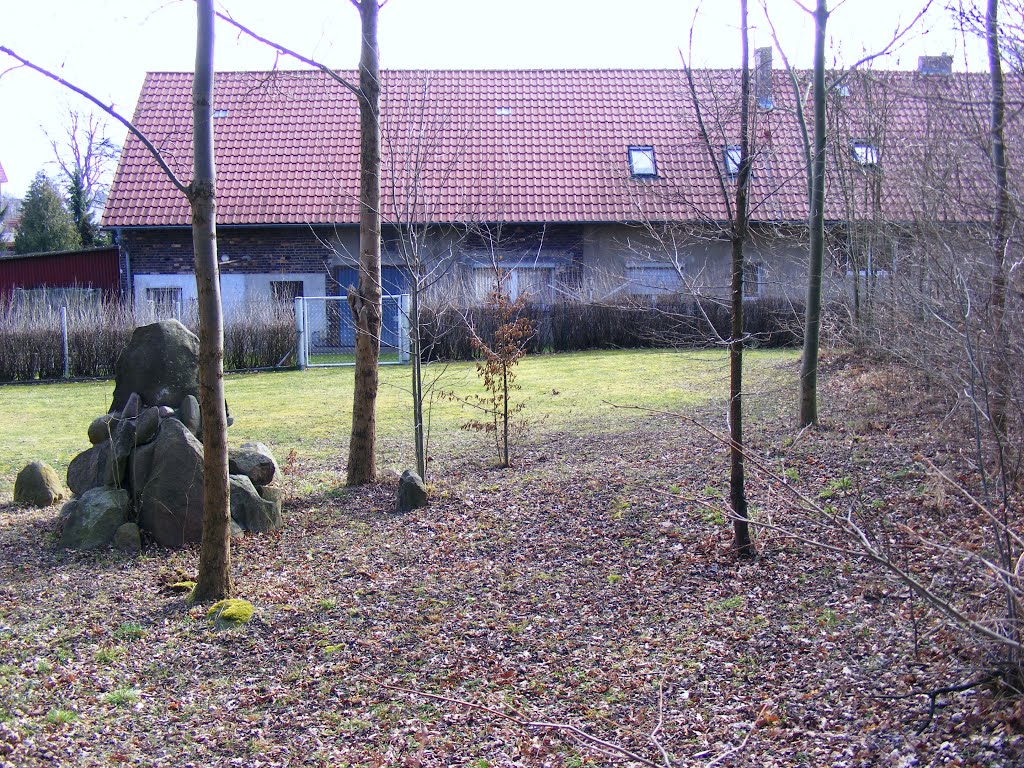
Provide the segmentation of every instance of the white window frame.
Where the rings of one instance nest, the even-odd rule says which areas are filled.
[[[858,140],[851,143],[851,156],[860,166],[869,167],[877,166],[879,162],[879,148],[874,144],[868,141]]]
[[[631,176],[635,178],[658,178],[655,150],[653,145],[630,145],[628,149],[628,153],[630,172]]]
[[[624,277],[628,293],[634,295],[644,295],[648,296],[669,295],[681,293],[684,287],[684,280],[675,265],[663,262],[630,262],[625,265]]]
[[[742,147],[739,145],[727,145],[723,147],[723,156],[724,168],[727,176],[731,179],[735,179],[739,174],[742,161]]]
[[[754,300],[760,298],[764,295],[764,291],[766,272],[765,263],[756,260],[752,261],[744,261],[743,273],[743,300]],[[749,278],[752,271],[754,276],[753,282]]]

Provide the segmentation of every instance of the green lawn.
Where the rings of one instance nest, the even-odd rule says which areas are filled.
[[[545,433],[577,429],[612,431],[626,430],[643,412],[617,409],[612,404],[659,410],[688,410],[721,402],[724,411],[728,374],[725,351],[675,351],[645,350],[534,356],[524,359],[518,369],[530,438],[542,440]],[[233,444],[259,439],[271,446],[282,462],[293,449],[298,462],[312,470],[311,483],[337,483],[337,472],[344,468],[352,406],[353,368],[331,368],[284,372],[229,375],[226,381],[227,400],[235,422],[229,433]],[[86,431],[90,421],[108,410],[114,382],[98,382],[0,386],[0,503],[9,497],[17,471],[30,460],[48,461],[63,475],[72,456],[89,446]],[[378,422],[381,468],[401,468],[411,464],[409,366],[383,366],[380,371]],[[794,351],[754,351],[747,354],[748,407],[757,413],[759,404],[793,396],[798,354]],[[431,444],[438,450],[488,450],[483,436],[458,429],[469,417],[468,410],[446,399],[433,406]],[[481,391],[473,363],[427,366],[427,377],[440,375],[439,390],[465,395]]]

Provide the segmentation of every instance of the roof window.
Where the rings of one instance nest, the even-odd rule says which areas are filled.
[[[496,116],[510,116],[512,111],[510,106],[502,105],[496,106]]]
[[[877,146],[867,141],[854,141],[851,146],[851,156],[856,162],[865,167],[877,165],[879,160],[879,150]]]
[[[723,159],[725,172],[729,178],[735,178],[739,175],[742,159],[742,149],[740,145],[728,145],[723,148]]]
[[[834,92],[838,97],[842,97],[844,98],[850,96],[850,90],[848,82],[836,82],[832,88]]]
[[[628,152],[631,177],[639,178],[650,178],[657,177],[657,170],[654,147],[649,145],[644,146],[630,146]]]
[[[212,112],[212,118],[215,119],[227,117],[229,115],[229,111],[226,109],[217,109]]]

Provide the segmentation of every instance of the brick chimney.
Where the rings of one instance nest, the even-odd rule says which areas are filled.
[[[952,55],[944,54],[936,56],[919,56],[918,73],[922,75],[943,75],[947,76],[952,74],[952,65],[953,59]]]
[[[772,69],[773,50],[771,46],[754,49],[755,69],[754,88],[758,106],[763,109],[772,109],[774,105],[773,96]]]

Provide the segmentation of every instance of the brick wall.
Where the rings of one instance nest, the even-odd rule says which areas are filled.
[[[330,273],[329,265],[335,258],[333,252],[325,243],[338,240],[335,228],[323,228],[316,233],[307,226],[272,228],[221,228],[218,232],[218,254],[221,260],[221,271],[226,274]],[[183,274],[194,272],[194,261],[190,229],[121,230],[121,246],[130,259],[132,272],[138,274]]]

